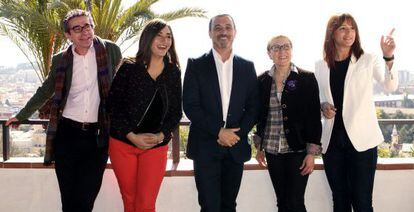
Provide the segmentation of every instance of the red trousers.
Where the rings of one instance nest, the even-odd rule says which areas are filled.
[[[110,138],[109,145],[109,152],[111,163],[119,185],[124,205],[124,212],[155,212],[155,206],[156,200],[165,172],[167,157],[168,146],[166,145],[154,149],[142,150],[136,147],[127,144],[114,138]]]

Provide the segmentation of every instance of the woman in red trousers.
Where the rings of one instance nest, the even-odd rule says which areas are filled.
[[[157,19],[150,22],[146,25],[140,37],[138,53],[134,59],[125,59],[118,70],[110,89],[108,107],[111,123],[109,153],[113,169],[118,181],[124,205],[124,212],[148,212],[155,211],[155,203],[165,171],[167,159],[168,143],[171,139],[171,133],[177,126],[182,116],[181,101],[181,74],[174,44],[174,38],[170,26],[162,20]]]

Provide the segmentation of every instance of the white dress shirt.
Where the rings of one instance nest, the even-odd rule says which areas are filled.
[[[223,121],[226,122],[228,111],[230,100],[231,92],[233,77],[233,61],[234,55],[232,52],[231,54],[228,60],[227,60],[223,62],[221,57],[219,53],[213,48],[213,50],[212,50],[214,58],[217,71],[218,78],[220,89],[223,117]]]
[[[344,86],[343,109],[342,113],[344,125],[351,142],[356,150],[360,152],[370,149],[380,144],[384,139],[377,120],[375,106],[373,100],[373,82],[374,80],[381,84],[386,91],[393,91],[397,89],[398,85],[398,76],[395,61],[390,71],[383,60],[378,58],[372,54],[364,53],[358,60],[352,54],[345,79]],[[315,76],[318,82],[321,103],[326,102],[334,105],[333,99],[330,87],[330,70],[327,64],[323,59],[316,63],[315,70]],[[335,117],[331,119],[323,117],[322,122],[323,128],[321,141],[323,150],[322,153],[326,152],[329,145]]]
[[[80,55],[75,52],[75,47],[72,48],[73,56],[73,70],[72,80],[66,104],[62,115],[67,118],[80,122],[98,122],[98,110],[100,102],[99,90],[97,74],[97,66],[94,46],[92,44],[86,55]]]

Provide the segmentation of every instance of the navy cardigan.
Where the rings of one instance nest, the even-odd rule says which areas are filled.
[[[283,119],[283,124],[286,137],[289,147],[293,150],[298,150],[305,149],[307,143],[311,143],[321,145],[320,141],[322,128],[321,123],[321,119],[319,95],[318,87],[316,79],[313,73],[298,68],[298,73],[292,71],[286,80],[281,100]],[[259,76],[259,92],[261,103],[261,107],[256,134],[261,138],[263,138],[266,126],[269,107],[270,94],[272,82],[272,78],[269,74],[269,71],[266,72]]]

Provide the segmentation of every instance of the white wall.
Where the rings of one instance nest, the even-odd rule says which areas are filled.
[[[53,169],[11,169],[1,168],[0,173],[0,211],[5,212],[53,212],[60,211],[60,200],[56,177]],[[374,198],[374,207],[376,212],[414,212],[413,196],[414,192],[414,170],[403,170],[389,171],[379,170],[376,175]],[[238,212],[260,212],[275,211],[275,197],[267,171],[261,170],[256,171],[252,170],[244,172],[242,184],[238,199]],[[157,203],[157,212],[192,212],[199,211],[195,186],[193,177],[165,177],[163,183]],[[315,171],[310,177],[306,195],[306,203],[308,211],[315,212],[331,212],[330,191],[323,171]],[[122,212],[122,202],[114,175],[112,170],[108,169],[105,173],[102,189],[95,204],[95,212]]]

